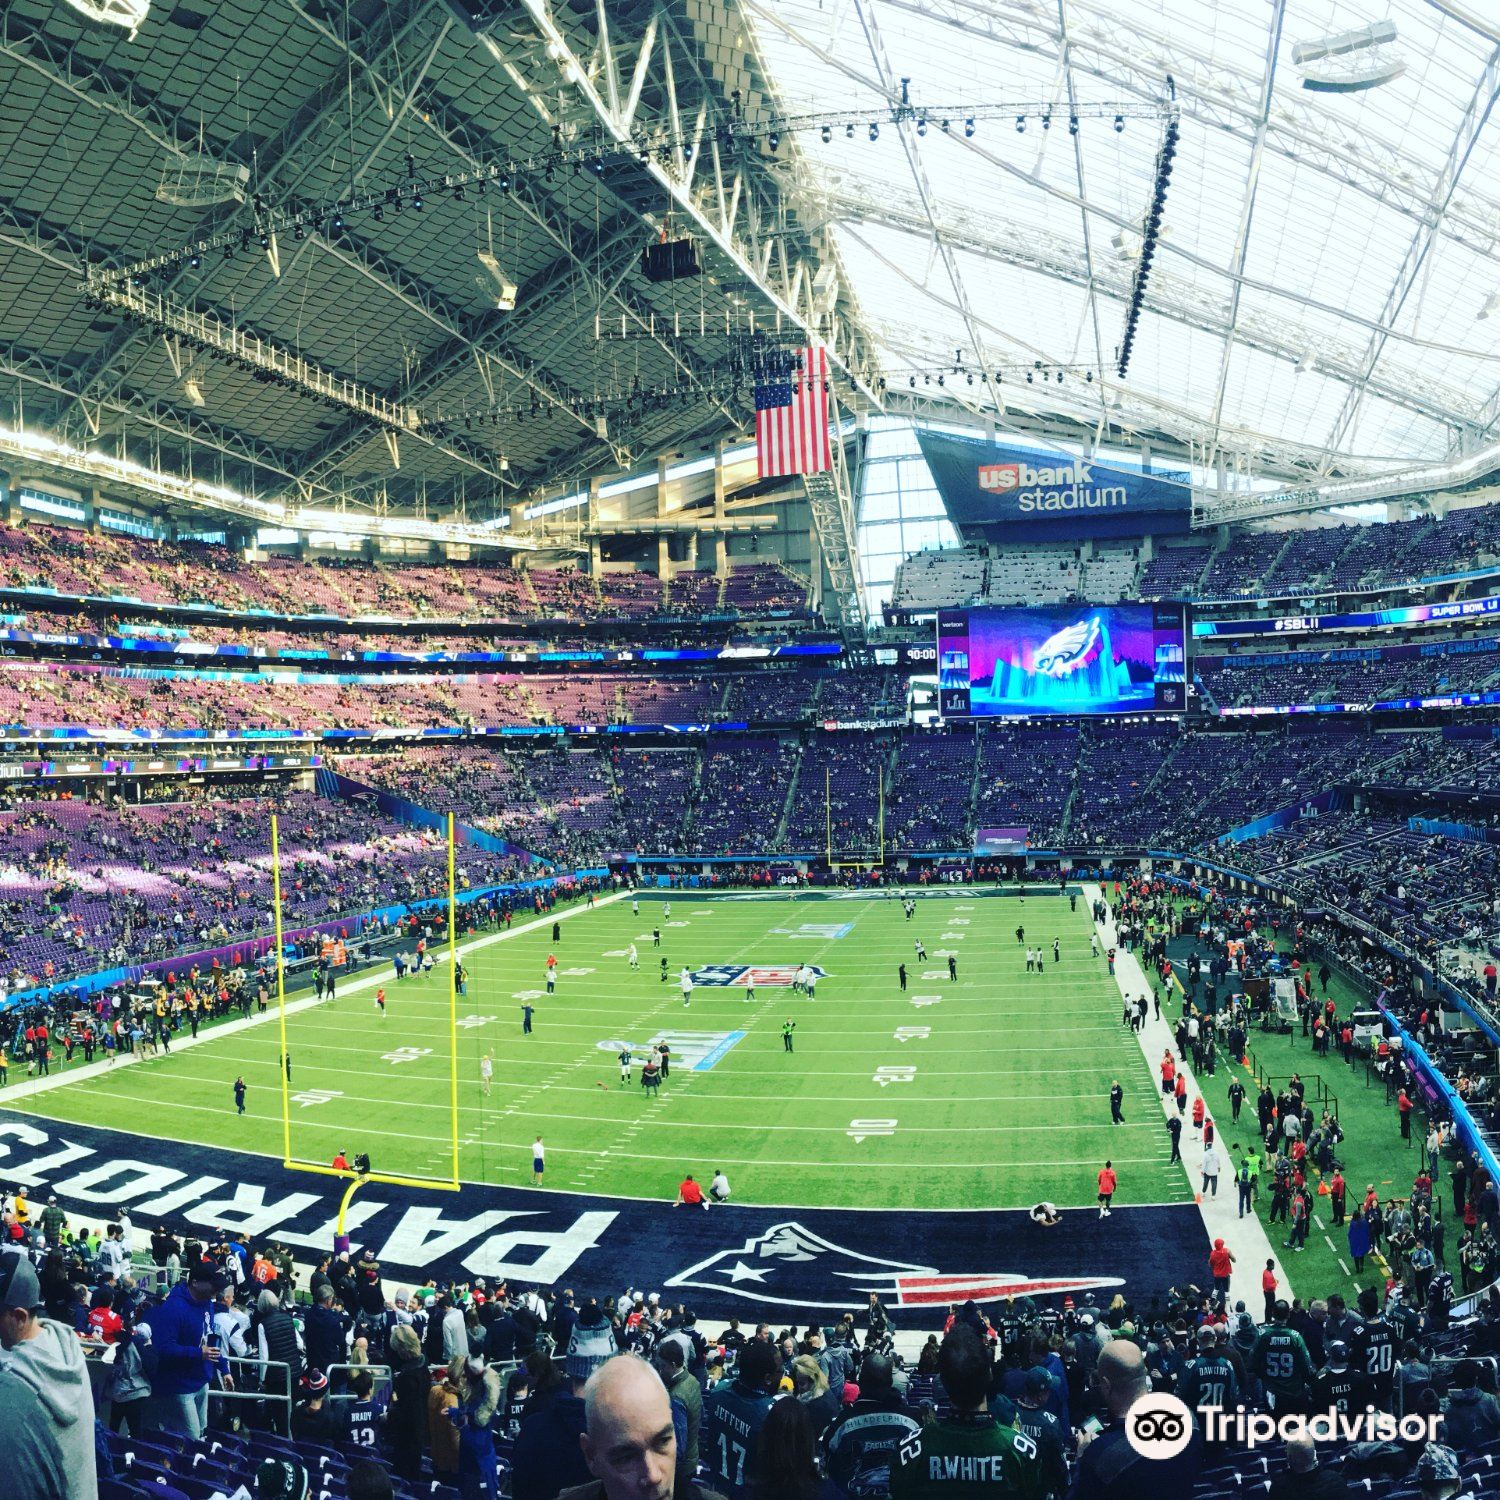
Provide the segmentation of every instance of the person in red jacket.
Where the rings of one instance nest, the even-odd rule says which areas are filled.
[[[1187,1103],[1187,1086],[1185,1074],[1178,1074],[1175,1083],[1175,1096],[1179,1115],[1185,1114]]]
[[[1112,1198],[1117,1186],[1117,1176],[1113,1169],[1111,1160],[1107,1160],[1098,1174],[1098,1197],[1100,1218],[1110,1216]]]
[[[1268,1258],[1262,1274],[1262,1286],[1265,1302],[1265,1313],[1264,1322],[1270,1323],[1275,1305],[1278,1282],[1274,1268],[1274,1259]]]
[[[1209,1269],[1214,1282],[1215,1291],[1222,1304],[1227,1304],[1230,1289],[1231,1273],[1235,1258],[1233,1254],[1226,1246],[1223,1238],[1215,1238],[1209,1257]]]
[[[1176,1073],[1176,1064],[1169,1049],[1164,1054],[1159,1066],[1162,1080],[1162,1093],[1170,1096],[1173,1092]]]
[[[1201,1096],[1197,1096],[1194,1101],[1192,1112],[1192,1122],[1194,1130],[1201,1130],[1204,1122],[1206,1109],[1205,1104]]]
[[[1401,1139],[1410,1139],[1411,1129],[1410,1122],[1414,1104],[1403,1087],[1399,1093],[1396,1102],[1400,1120]]]

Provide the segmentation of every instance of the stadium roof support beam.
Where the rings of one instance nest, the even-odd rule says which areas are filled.
[[[896,127],[915,190],[928,224],[933,247],[942,262],[976,358],[983,370],[983,379],[997,410],[1003,409],[1003,399],[989,367],[983,333],[976,320],[952,249],[939,230],[931,187],[921,161],[914,126],[903,117]],[[871,57],[886,95],[897,100],[902,98],[869,0],[855,0],[855,6]]]
[[[1435,245],[1460,180],[1481,133],[1500,98],[1500,45],[1490,52],[1482,74],[1472,92],[1442,168],[1428,208],[1411,239],[1386,298],[1379,322],[1390,327],[1401,314],[1431,249]],[[1361,368],[1361,380],[1351,387],[1330,432],[1326,447],[1334,451],[1354,427],[1367,382],[1378,364],[1389,335],[1383,330],[1371,336]]]
[[[986,221],[981,224],[950,208],[939,222],[939,232],[956,247],[971,254],[1081,286],[1089,286],[1090,270],[1070,243],[1035,230],[1020,231]],[[1154,267],[1145,305],[1156,314],[1220,337],[1231,331],[1223,299],[1191,281]],[[824,213],[841,221],[873,223],[918,235],[928,233],[919,205],[889,195],[878,197],[853,185],[819,196]],[[1240,309],[1236,336],[1246,345],[1294,364],[1315,341],[1311,333],[1299,335],[1296,323]],[[1443,423],[1453,422],[1452,406],[1426,389],[1417,374],[1403,370],[1398,378],[1377,373],[1369,381],[1371,390],[1390,402]],[[1327,375],[1352,380],[1356,378],[1360,351],[1352,345],[1335,346],[1321,332],[1317,338],[1319,368]],[[1096,260],[1092,275],[1094,289],[1122,301],[1130,295],[1130,274],[1107,260]]]
[[[830,411],[836,439],[831,443],[833,466],[829,471],[803,476],[803,482],[817,537],[821,558],[846,638],[857,644],[865,642],[867,630],[865,597],[857,543],[856,500],[846,454],[846,442],[838,437],[840,429],[836,398],[830,392]]]
[[[299,158],[310,141],[314,140],[330,115],[346,98],[346,79],[341,75],[331,79],[297,110],[280,133],[257,150],[256,190],[264,195]],[[88,88],[79,98],[96,107],[107,107],[155,139],[156,107],[149,101],[132,97],[110,97],[113,86],[104,70],[89,63]],[[114,395],[131,381],[132,369],[126,366],[110,388],[100,385],[106,375],[143,337],[141,330],[127,324],[84,368],[82,377],[89,394]],[[392,35],[388,47],[397,47],[415,28],[426,24],[427,0],[397,0],[383,11]],[[236,204],[227,215],[212,212],[205,216],[187,238],[192,240],[222,231],[253,214],[252,204]],[[218,262],[210,258],[199,272],[198,287],[206,287],[218,272]],[[198,150],[197,134],[185,126],[178,133],[185,149]],[[175,273],[165,286],[170,293],[188,275],[185,269]],[[317,166],[308,160],[299,181]]]
[[[1170,71],[1178,81],[1181,114],[1252,145],[1256,131],[1258,88],[1254,75],[1237,72],[1195,45],[1191,35],[1180,31],[1169,35],[1138,23],[1125,23],[1105,0],[1068,0],[1072,67],[1145,100],[1158,98],[1161,76]],[[1363,133],[1358,141],[1334,126],[1325,112],[1285,93],[1280,97],[1266,132],[1266,149],[1314,168],[1417,221],[1426,221],[1432,196],[1420,185],[1429,174],[1423,164],[1394,144]],[[1032,54],[1050,55],[1059,46],[1058,30],[1039,7],[1002,9],[986,0],[882,0],[887,5]],[[1481,255],[1500,254],[1500,200],[1470,189],[1447,213],[1444,231]]]
[[[608,27],[593,40],[599,65],[579,55],[572,37],[555,15],[550,0],[520,0],[537,28],[563,85],[570,85],[590,108],[600,128],[615,145],[626,145],[643,130],[639,112],[640,91],[632,84],[636,108],[613,108],[594,80],[627,62],[632,73],[658,64],[668,107],[664,125],[675,143],[665,164],[655,157],[637,162],[637,169],[738,276],[744,279],[778,316],[808,336],[825,339],[831,365],[870,406],[880,405],[872,377],[860,366],[859,332],[834,319],[834,329],[820,329],[811,304],[813,273],[787,239],[777,215],[769,212],[763,220],[741,165],[727,175],[716,135],[704,132],[706,93],[694,118],[694,141],[682,151],[675,54],[685,53],[672,28],[670,13],[656,5],[632,56],[626,56],[627,42],[617,46]],[[711,176],[700,180],[699,167],[706,138]],[[780,274],[778,287],[770,279],[773,259]]]
[[[1210,420],[1216,436],[1221,426],[1231,360],[1236,342],[1243,283],[1272,103],[1279,51],[1287,0],[1275,0],[1268,30],[1266,56],[1253,143],[1244,188],[1240,218],[1232,256],[1229,318],[1221,352],[1217,382]]]

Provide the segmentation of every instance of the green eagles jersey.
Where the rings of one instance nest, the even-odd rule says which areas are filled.
[[[989,1500],[1012,1496],[1038,1500],[1044,1492],[1037,1446],[1029,1437],[1004,1426],[986,1414],[957,1415],[913,1434],[902,1444],[891,1478],[890,1500]]]
[[[1252,1354],[1251,1367],[1271,1392],[1282,1398],[1293,1398],[1299,1395],[1312,1372],[1311,1361],[1301,1335],[1294,1330],[1273,1325],[1261,1329]]]

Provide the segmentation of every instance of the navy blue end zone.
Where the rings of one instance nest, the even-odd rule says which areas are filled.
[[[803,1321],[862,1306],[874,1290],[902,1327],[936,1327],[950,1301],[998,1302],[1015,1295],[1054,1303],[1092,1290],[1102,1304],[1118,1293],[1139,1304],[1174,1287],[1207,1284],[1208,1236],[1193,1204],[1140,1208],[1119,1205],[1106,1220],[1093,1209],[1066,1210],[1050,1228],[1022,1210],[924,1212],[719,1206],[707,1212],[621,1198],[473,1185],[456,1194],[370,1184],[355,1197],[348,1221],[354,1244],[371,1247],[391,1282],[488,1279],[572,1287],[582,1295],[616,1295],[629,1283],[691,1306],[706,1316]],[[220,1229],[284,1243],[302,1260],[331,1248],[342,1180],[288,1172],[273,1158],[0,1111],[0,1183],[23,1187],[38,1203],[53,1193],[65,1209],[100,1227],[126,1205],[142,1236],[163,1223],[183,1237]]]

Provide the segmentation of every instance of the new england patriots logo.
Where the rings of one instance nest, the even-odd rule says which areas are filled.
[[[1075,622],[1054,633],[1037,650],[1034,657],[1034,669],[1037,673],[1059,679],[1085,667],[1099,646],[1101,638],[1101,629],[1098,616]]]
[[[666,1286],[709,1290],[759,1303],[843,1310],[864,1302],[873,1291],[888,1306],[909,1308],[965,1301],[990,1302],[1017,1296],[1041,1297],[1123,1285],[1121,1277],[1034,1278],[1001,1272],[944,1275],[934,1268],[865,1255],[841,1247],[793,1222],[782,1222],[747,1240],[739,1248],[723,1250],[665,1281]]]

